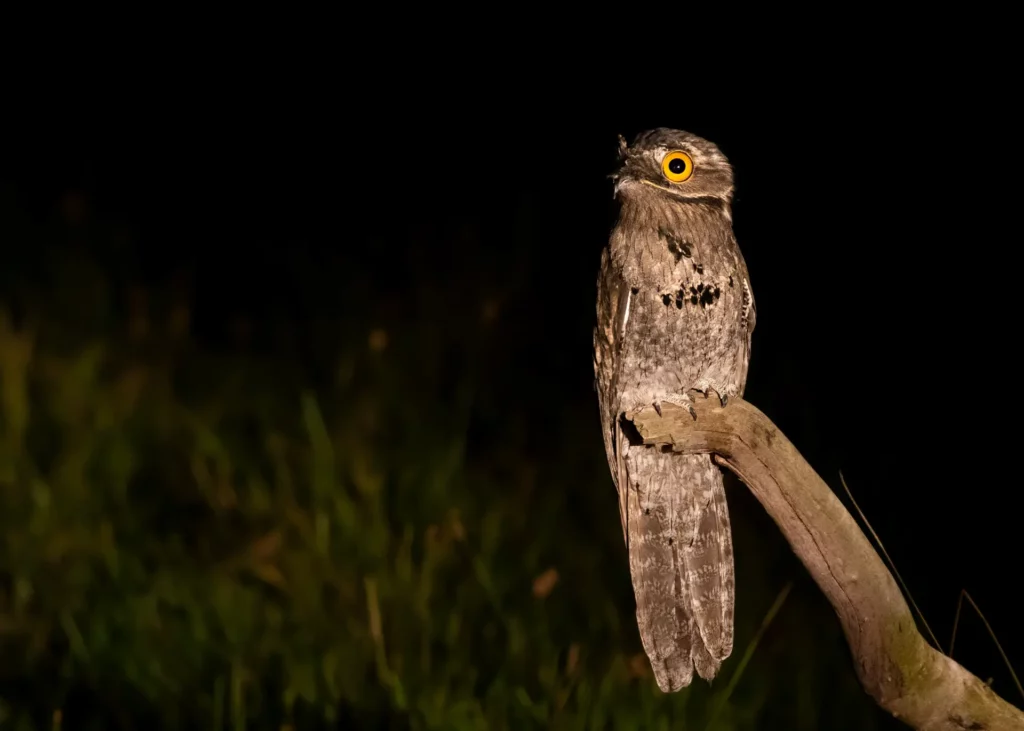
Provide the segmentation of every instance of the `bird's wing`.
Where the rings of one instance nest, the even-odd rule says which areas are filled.
[[[621,433],[618,412],[619,407],[616,396],[619,372],[621,343],[628,323],[632,296],[631,291],[621,272],[611,258],[606,248],[603,253],[597,287],[597,324],[594,334],[594,351],[595,385],[597,390],[604,443],[611,473],[617,487],[627,484],[620,445],[624,438]],[[620,512],[625,541],[629,540],[626,522],[626,490],[619,489]]]
[[[734,247],[738,259],[737,263],[739,276],[743,294],[744,311],[746,327],[748,336],[752,333],[756,324],[756,306],[750,281],[749,271],[744,258],[738,247]]]
[[[622,339],[628,319],[631,302],[631,292],[621,272],[611,259],[606,248],[602,255],[601,267],[597,285],[597,325],[594,332],[594,353],[595,385],[597,391],[606,452],[613,478],[618,484],[619,472],[615,434],[617,427],[617,400],[615,396],[620,365],[620,352]]]
[[[746,263],[738,248],[734,247],[736,251],[737,261],[737,271],[742,299],[742,324],[745,331],[745,352],[741,360],[741,372],[739,376],[739,382],[740,386],[738,395],[742,396],[745,389],[746,378],[752,349],[752,334],[756,326],[757,317],[756,304]]]

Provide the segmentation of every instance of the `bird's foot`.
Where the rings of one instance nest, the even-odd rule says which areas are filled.
[[[686,410],[695,421],[697,417],[691,397],[685,394],[671,394],[653,402],[651,404],[660,417],[662,414],[662,408],[664,404],[672,404]]]
[[[696,390],[700,391],[706,398],[711,396],[712,392],[718,398],[721,403],[722,407],[725,407],[731,397],[737,394],[737,389],[718,383],[713,382],[697,385]]]

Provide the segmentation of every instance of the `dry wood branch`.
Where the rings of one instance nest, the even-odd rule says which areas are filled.
[[[914,728],[931,731],[995,730],[1024,730],[1024,713],[1000,698],[985,684],[954,661],[931,647],[917,631],[914,619],[893,578],[850,514],[779,429],[760,411],[742,399],[732,399],[724,409],[717,398],[694,394],[696,420],[684,410],[665,403],[661,416],[651,407],[629,416],[647,445],[670,445],[675,451],[716,454],[716,460],[737,474],[766,509],[837,612],[854,657],[859,681],[879,705]]]

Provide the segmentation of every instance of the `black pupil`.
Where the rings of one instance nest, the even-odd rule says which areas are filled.
[[[675,158],[670,161],[668,166],[670,171],[674,174],[682,174],[686,168],[686,162],[681,158]]]

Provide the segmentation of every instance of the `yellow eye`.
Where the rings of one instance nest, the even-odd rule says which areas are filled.
[[[686,181],[692,175],[693,169],[692,159],[685,153],[681,151],[675,151],[667,154],[663,160],[662,165],[663,172],[666,178],[671,181],[677,183]]]

